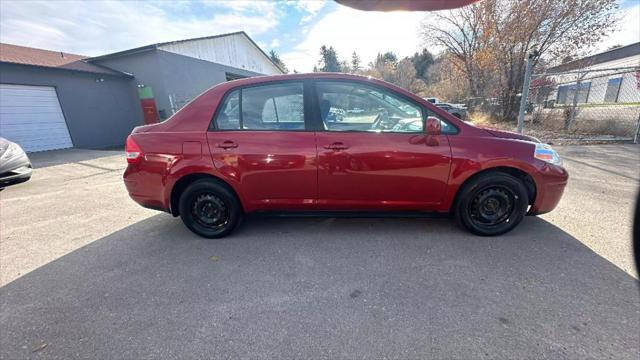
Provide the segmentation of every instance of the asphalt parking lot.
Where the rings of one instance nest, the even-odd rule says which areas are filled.
[[[539,217],[528,217],[515,231],[497,238],[481,238],[468,234],[447,219],[287,219],[249,218],[234,236],[216,241],[197,238],[172,216],[140,208],[128,198],[120,178],[125,164],[122,152],[71,150],[32,155],[36,168],[32,181],[0,192],[0,358],[270,358],[285,357],[308,358],[597,358],[638,359],[640,339],[640,289],[631,254],[631,215],[640,180],[640,145],[601,145],[558,148],[572,177],[563,200],[556,211]]]

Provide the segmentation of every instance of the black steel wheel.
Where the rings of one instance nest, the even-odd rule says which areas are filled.
[[[186,187],[180,197],[179,206],[180,215],[185,225],[192,231],[198,235],[208,238],[218,238],[226,236],[233,231],[238,224],[242,215],[240,204],[234,193],[224,185],[216,181],[207,179],[202,179],[195,182]]]
[[[499,172],[488,172],[471,179],[460,191],[455,206],[455,214],[459,222],[470,231],[475,234],[485,236],[491,236],[503,234],[511,230],[521,222],[525,215],[529,204],[528,192],[520,180],[508,174]]]
[[[223,227],[228,223],[230,217],[227,204],[213,192],[203,192],[195,198],[196,199],[192,202],[191,215],[193,218],[199,225],[215,229]]]

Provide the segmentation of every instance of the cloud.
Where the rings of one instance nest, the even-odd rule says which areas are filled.
[[[252,35],[259,35],[275,28],[278,24],[280,15],[273,2],[250,3],[241,1],[217,2],[213,5],[227,11],[209,11],[210,17],[197,12],[196,3],[172,2],[94,1],[81,2],[73,1],[17,1],[1,0],[0,5],[0,41],[3,42],[93,56],[159,42],[178,40],[243,30]],[[254,6],[249,10],[242,12],[243,6]],[[201,8],[207,8],[208,4],[204,3]]]
[[[365,12],[341,6],[312,25],[306,34],[306,39],[287,53],[282,54],[283,60],[289,68],[304,72],[311,71],[319,58],[319,49],[321,45],[333,46],[336,50],[340,60],[349,60],[353,51],[358,53],[364,64],[373,61],[378,52],[393,51],[400,57],[412,55],[421,48],[422,41],[419,35],[419,30],[422,18],[424,14],[420,12]]]
[[[621,17],[617,24],[615,31],[607,37],[600,43],[597,46],[597,52],[605,51],[612,46],[619,45],[628,45],[636,42],[640,42],[640,4],[636,4],[620,11]]]
[[[327,4],[324,0],[299,0],[297,1],[288,1],[287,4],[296,8],[306,14],[300,21],[300,24],[304,25],[312,21],[320,10]]]
[[[274,49],[279,47],[280,45],[280,41],[276,38],[275,38],[271,41],[270,46],[270,47]]]

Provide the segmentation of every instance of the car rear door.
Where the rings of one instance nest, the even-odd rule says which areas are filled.
[[[427,136],[424,130],[425,110],[421,105],[390,90],[357,81],[317,80],[315,84],[314,95],[318,111],[313,115],[320,130],[316,135],[318,154],[318,209],[371,210],[433,210],[442,202],[446,190],[450,166],[450,150],[447,135]],[[326,115],[332,108],[334,112],[343,110],[346,115],[342,121],[330,121]]]
[[[267,210],[289,210],[312,209],[317,198],[317,179],[315,135],[305,120],[305,83],[301,81],[281,81],[237,88],[227,93],[216,112],[212,126],[207,135],[211,155],[215,166],[228,180],[236,183],[239,187],[246,211]]]

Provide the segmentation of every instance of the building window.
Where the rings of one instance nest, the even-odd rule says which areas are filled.
[[[240,79],[248,77],[246,76],[240,75],[232,73],[225,72],[226,80],[226,81],[230,81]]]
[[[568,85],[563,85],[558,87],[556,104],[565,104],[567,103],[567,99]]]
[[[604,102],[617,102],[622,81],[622,77],[619,78],[609,79],[608,82],[604,100]]]
[[[576,95],[576,91],[578,91],[577,98],[577,103],[587,103],[591,86],[591,82],[584,82],[579,84],[579,90],[578,88],[578,84],[563,85],[558,87],[557,99],[556,104],[573,104],[574,98]]]

